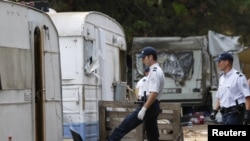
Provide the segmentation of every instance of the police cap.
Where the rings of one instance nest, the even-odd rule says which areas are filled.
[[[146,56],[156,54],[156,52],[155,48],[148,46],[144,48],[143,49],[138,57],[138,58],[142,58]]]
[[[233,62],[233,57],[231,53],[226,52],[222,53],[213,60],[217,62],[223,60],[227,60],[231,62]]]

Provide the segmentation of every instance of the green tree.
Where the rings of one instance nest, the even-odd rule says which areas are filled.
[[[50,7],[54,9],[58,12],[75,11],[98,11],[106,14],[117,20],[123,27],[125,31],[128,44],[128,51],[130,48],[133,37],[138,36],[190,36],[207,35],[209,29],[210,30],[227,35],[240,35],[242,36],[241,40],[242,44],[250,45],[250,30],[247,25],[250,25],[250,0],[174,0],[48,0]]]

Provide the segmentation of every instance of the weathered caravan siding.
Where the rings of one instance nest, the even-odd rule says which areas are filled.
[[[9,136],[16,141],[63,141],[62,127],[61,79],[58,35],[56,28],[48,15],[35,9],[14,3],[5,1],[0,1],[0,73],[0,125],[1,129],[0,136],[0,141],[7,141]]]
[[[125,73],[124,62],[121,58],[124,58],[126,48],[125,35],[122,27],[112,18],[102,13],[93,11],[89,12],[74,12],[58,13],[54,12],[49,14],[56,26],[59,33],[60,48],[61,56],[62,79],[63,101],[64,138],[72,138],[68,128],[72,126],[81,133],[82,138],[87,141],[96,141],[98,138],[99,121],[98,116],[98,100],[116,100],[114,84],[116,83],[120,84]]]

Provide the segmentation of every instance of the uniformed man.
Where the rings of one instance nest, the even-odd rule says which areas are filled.
[[[140,96],[140,101],[144,101],[145,99],[145,102],[141,104],[138,108],[127,116],[122,122],[113,132],[109,138],[108,141],[118,141],[130,131],[135,128],[142,123],[144,123],[144,125],[146,132],[148,141],[159,141],[159,133],[157,121],[158,116],[160,112],[160,109],[159,100],[164,87],[164,81],[165,77],[163,72],[158,63],[157,62],[157,54],[156,50],[152,47],[145,47],[142,51],[138,57],[143,59],[142,60],[144,65],[150,67],[150,69],[147,80],[144,84],[145,86],[145,90],[146,97],[142,96],[141,98]]]
[[[246,123],[250,121],[250,92],[248,83],[246,78],[245,75],[238,71],[233,68],[233,57],[231,53],[226,52],[221,54],[214,60],[218,62],[218,67],[221,72],[222,70],[222,75],[220,76],[218,89],[216,93],[217,103],[216,102],[216,107],[212,112],[210,116],[214,120],[216,115],[217,113],[219,109],[222,115],[222,124],[225,125],[239,125],[243,123]]]

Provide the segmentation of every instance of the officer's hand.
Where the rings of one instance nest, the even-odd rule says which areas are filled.
[[[244,114],[244,124],[246,125],[250,124],[250,110],[246,110]]]
[[[144,107],[142,107],[142,108],[139,112],[137,116],[139,118],[137,119],[143,120],[144,117],[147,109]]]
[[[216,116],[218,112],[218,110],[213,110],[210,115],[210,118],[211,120],[215,120]]]

